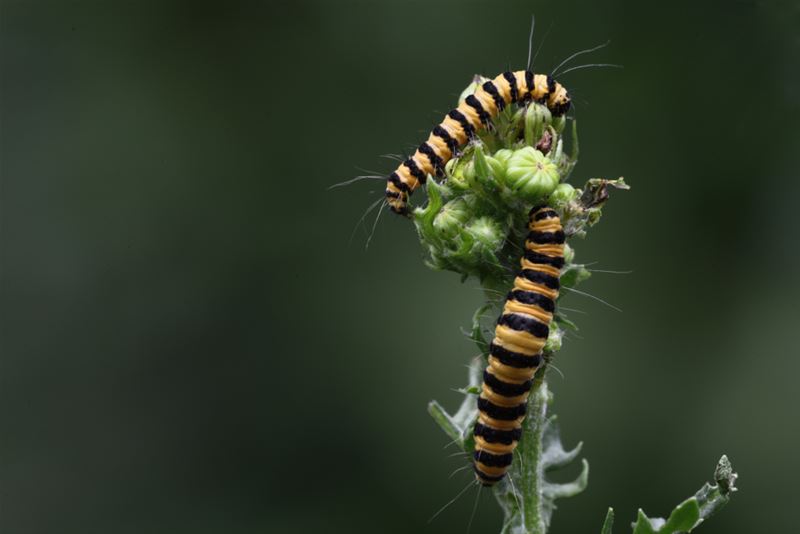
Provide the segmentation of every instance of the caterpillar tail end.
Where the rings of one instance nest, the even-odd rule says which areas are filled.
[[[479,467],[477,463],[473,463],[473,468],[475,475],[476,481],[482,486],[487,487],[491,487],[498,483],[504,478],[506,474],[505,472],[499,475],[493,476],[482,472]]]
[[[505,476],[513,460],[513,452],[496,453],[495,451],[490,452],[485,445],[478,444],[476,439],[476,445],[473,466],[478,482],[485,486],[491,486],[502,480]],[[512,452],[516,446],[516,442],[509,447]]]

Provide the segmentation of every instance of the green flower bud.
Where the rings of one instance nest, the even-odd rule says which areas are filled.
[[[479,75],[475,75],[472,82],[463,90],[459,97],[458,103],[463,102],[468,95],[474,94],[478,87],[479,87],[489,79]]]
[[[475,173],[476,177],[481,184],[491,185],[492,177],[492,171],[487,160],[487,156],[484,155],[482,145],[476,144],[473,158]]]
[[[509,149],[501,149],[492,154],[493,158],[502,163],[504,169],[513,154],[513,151]]]
[[[570,264],[573,262],[575,255],[574,249],[567,243],[565,243],[564,246],[564,259],[566,264]]]
[[[552,115],[550,111],[546,106],[537,103],[533,103],[528,106],[525,115],[525,140],[527,145],[532,146],[536,145],[542,137],[546,126],[552,122]]]
[[[558,137],[555,148],[551,148],[550,156],[554,161],[563,162],[567,165],[570,159],[564,155],[563,148],[563,138]]]
[[[433,224],[434,228],[442,235],[448,238],[451,238],[457,235],[471,215],[469,207],[466,201],[462,198],[458,198],[445,204],[441,210],[434,219]]]
[[[449,176],[453,174],[457,165],[457,163],[459,159],[455,157],[449,160],[448,160],[446,164],[445,165],[445,173],[448,177]]]
[[[490,156],[485,155],[482,146],[477,144],[474,151],[473,166],[475,174],[476,184],[479,190],[488,196],[492,196],[495,192],[499,190],[499,186],[505,181],[505,166],[498,160]]]
[[[499,184],[505,183],[505,165],[499,160],[490,156],[485,157],[488,166],[491,173],[495,181]]]
[[[556,188],[560,180],[556,165],[540,152],[529,146],[515,151],[509,159],[506,168],[506,182],[518,197],[527,202],[533,203],[549,196]]]
[[[445,170],[447,178],[446,182],[454,191],[464,191],[470,189],[470,182],[468,178],[465,174],[465,171],[470,162],[464,160],[464,158],[457,158],[449,161],[445,166]]]
[[[504,243],[506,233],[500,224],[493,219],[487,216],[483,216],[473,220],[466,226],[465,230],[474,241],[473,252],[478,253],[486,252],[491,253],[500,249]]]
[[[428,267],[434,270],[443,270],[447,268],[447,263],[440,255],[435,247],[430,246],[428,247],[429,253],[429,258],[425,262]]]
[[[557,133],[562,133],[565,127],[566,123],[566,115],[561,115],[561,116],[553,118],[551,123],[552,127],[556,130]]]
[[[559,209],[568,204],[577,197],[577,192],[570,184],[562,183],[555,188],[548,201],[548,204],[552,207]]]
[[[571,263],[566,266],[564,270],[562,270],[560,278],[560,283],[562,287],[574,287],[584,281],[591,277],[591,273],[584,265]]]
[[[548,338],[545,344],[544,350],[550,352],[556,352],[561,349],[563,336],[563,332],[555,323],[551,325]]]
[[[470,160],[464,164],[461,170],[464,182],[470,185],[474,183],[476,178],[476,174],[475,170],[474,161]]]
[[[495,179],[498,184],[504,184],[506,181],[506,172],[507,164],[512,155],[512,151],[508,149],[500,149],[491,156],[487,156],[486,160]]]
[[[496,130],[499,139],[504,146],[513,146],[519,139],[524,128],[525,108],[519,107],[514,109],[510,117],[506,119],[502,113],[495,122],[498,123]],[[506,110],[512,109],[507,107]]]

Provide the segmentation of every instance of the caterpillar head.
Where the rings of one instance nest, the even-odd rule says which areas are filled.
[[[553,115],[554,116],[562,116],[570,109],[571,99],[568,92],[564,86],[557,82],[555,82],[555,89],[550,93],[547,104]]]

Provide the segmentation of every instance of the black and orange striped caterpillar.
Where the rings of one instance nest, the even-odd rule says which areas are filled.
[[[558,213],[546,206],[538,206],[530,211],[527,237],[520,271],[507,297],[495,329],[495,336],[489,347],[488,365],[484,372],[484,378],[478,402],[479,416],[474,428],[475,447],[474,468],[478,481],[485,486],[492,486],[504,477],[512,462],[513,454],[522,433],[522,423],[526,414],[527,401],[533,378],[542,361],[542,350],[547,340],[560,288],[559,275],[564,263],[564,247],[565,237]]]
[[[426,182],[428,175],[441,176],[444,172],[444,166],[469,139],[478,130],[486,126],[507,104],[534,101],[545,104],[554,116],[561,116],[569,110],[571,101],[568,91],[551,76],[526,71],[505,72],[482,84],[473,94],[468,96],[434,128],[426,141],[422,143],[412,156],[399,165],[395,171],[389,175],[385,192],[387,203],[392,211],[404,215],[408,213],[408,198],[419,185]]]

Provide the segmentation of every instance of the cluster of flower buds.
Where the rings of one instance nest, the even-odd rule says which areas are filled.
[[[554,117],[545,105],[533,102],[525,106],[508,106],[455,157],[447,163],[443,181],[427,180],[427,203],[413,212],[414,221],[430,267],[460,273],[463,279],[475,275],[485,287],[504,293],[511,287],[527,232],[528,212],[533,205],[548,204],[560,214],[567,236],[584,236],[586,228],[598,220],[609,186],[627,188],[622,180],[593,179],[581,190],[566,183],[578,159],[578,142],[576,124],[572,121],[569,153],[565,148],[565,132],[567,124],[565,117]],[[568,246],[562,284],[578,283],[590,275],[583,267],[573,263],[574,251]],[[486,79],[478,76],[461,95],[462,100]],[[560,337],[552,341],[560,343]]]

